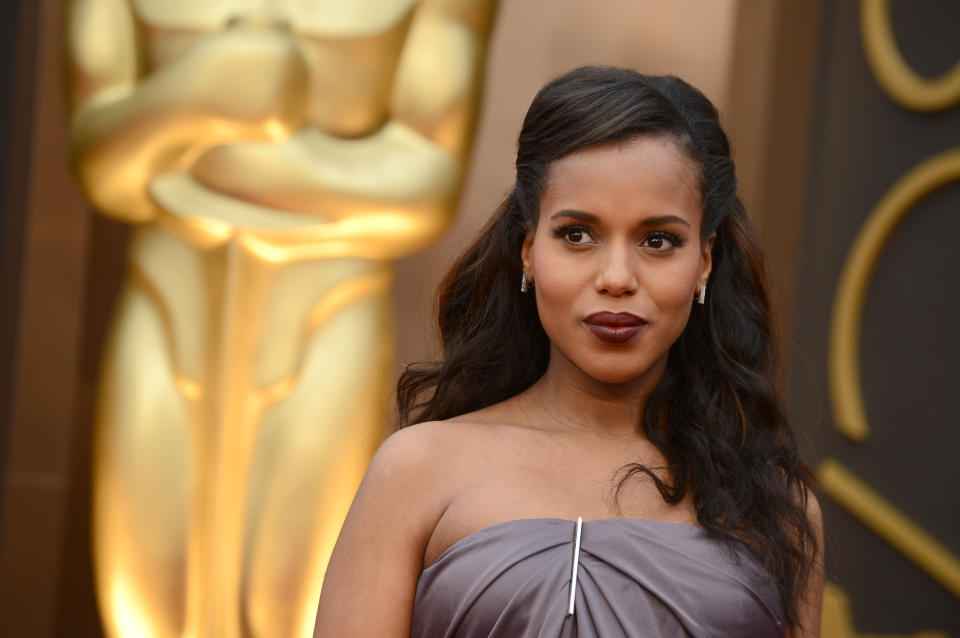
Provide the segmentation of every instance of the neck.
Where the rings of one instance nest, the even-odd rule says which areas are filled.
[[[647,398],[656,387],[663,375],[666,365],[666,358],[658,362],[639,378],[623,384],[604,383],[590,377],[562,355],[553,350],[547,371],[533,386],[524,393],[531,409],[539,414],[538,421],[566,430],[605,435],[634,440],[647,438],[640,426]]]

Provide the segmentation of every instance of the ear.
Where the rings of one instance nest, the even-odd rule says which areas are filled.
[[[712,249],[717,234],[714,231],[706,241],[702,242],[701,250],[700,269],[698,280],[698,288],[703,283],[707,282],[712,270]]]
[[[527,279],[528,283],[533,283],[534,275],[532,267],[534,243],[535,229],[528,227],[521,249],[521,256],[522,268],[527,274]]]

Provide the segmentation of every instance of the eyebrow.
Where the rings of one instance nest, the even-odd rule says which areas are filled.
[[[690,223],[686,220],[676,215],[660,215],[643,219],[639,225],[642,226],[654,226],[675,223],[690,227]],[[552,220],[561,217],[566,217],[590,223],[595,223],[600,220],[596,215],[587,212],[567,209],[555,213],[549,218]]]

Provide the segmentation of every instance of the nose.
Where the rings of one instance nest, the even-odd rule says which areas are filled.
[[[635,293],[639,285],[638,269],[639,263],[638,256],[632,245],[611,245],[601,256],[602,261],[596,276],[595,285],[597,292],[617,297]]]

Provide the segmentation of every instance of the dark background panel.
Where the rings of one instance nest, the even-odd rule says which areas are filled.
[[[66,497],[66,518],[72,531],[65,536],[61,564],[61,579],[57,595],[56,635],[77,638],[97,638],[103,635],[97,607],[91,546],[93,546],[92,529],[93,432],[96,407],[96,388],[101,356],[127,270],[126,250],[131,232],[128,226],[91,212],[90,246],[98,249],[90,251],[84,285],[83,326],[84,341],[80,352],[78,393],[75,418],[75,444],[70,461],[68,487]]]
[[[29,167],[28,157],[31,141],[35,62],[34,55],[37,39],[39,8],[35,2],[9,2],[0,3],[0,476],[5,475],[14,375],[15,347],[17,333],[24,232],[28,193]],[[0,490],[0,521],[3,513],[3,490]]]
[[[882,196],[911,168],[941,151],[960,147],[960,107],[933,114],[916,114],[895,105],[878,86],[864,58],[859,29],[859,2],[824,4],[806,222],[794,319],[794,401],[798,418],[813,431],[814,458],[836,458],[946,546],[960,555],[960,507],[954,457],[960,446],[956,364],[960,355],[960,289],[953,271],[960,255],[960,184],[948,185],[916,206],[894,235],[880,259],[868,292],[861,337],[861,370],[871,435],[862,445],[841,437],[830,415],[826,368],[829,319],[836,283],[854,236]],[[933,627],[960,636],[960,601],[823,494],[828,540],[828,564],[832,575],[851,597],[858,632],[905,633]],[[960,57],[956,27],[960,22],[960,3],[939,0],[897,1],[892,10],[895,34],[903,55],[920,74],[935,75],[953,66]]]
[[[903,57],[917,73],[927,77],[936,77],[950,70],[960,58],[960,38],[957,37],[958,25],[956,21],[957,0],[891,0],[891,13],[893,30]]]
[[[914,519],[948,546],[955,554],[960,555],[960,491],[949,487],[957,485],[957,465],[948,456],[960,449],[960,412],[957,366],[960,359],[960,305],[956,298],[960,291],[954,276],[960,251],[960,181],[935,193],[915,207],[892,238],[880,260],[867,297],[862,332],[864,397],[872,426],[871,438],[849,462],[871,475],[871,481],[901,508],[911,510]],[[911,507],[920,496],[928,504],[923,507]]]

